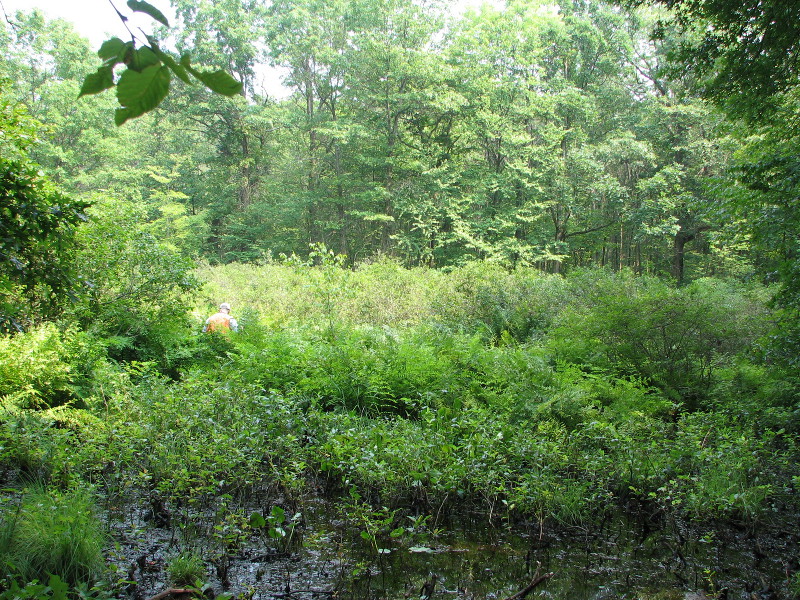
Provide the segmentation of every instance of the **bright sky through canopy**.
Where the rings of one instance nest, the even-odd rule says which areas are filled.
[[[125,0],[0,0],[5,16],[11,18],[19,10],[30,11],[36,8],[40,9],[48,19],[62,18],[72,23],[77,32],[89,39],[92,49],[97,50],[106,39],[115,36],[125,40],[129,39],[129,34],[116,12],[114,6],[124,15],[128,17],[128,28],[137,34],[139,28],[146,33],[151,33],[159,24],[146,14],[134,13],[129,9]],[[282,84],[283,73],[282,69],[262,65],[256,70],[270,95],[277,98],[285,97],[289,92]],[[504,0],[456,0],[454,12],[459,13],[470,7],[477,7],[484,3],[502,5]],[[175,14],[168,0],[150,0],[151,4],[160,10],[166,17],[171,25],[175,25]]]
[[[127,39],[127,32],[109,0],[0,0],[5,13],[10,17],[18,10],[28,11],[38,7],[49,18],[62,18],[73,23],[77,31],[89,39],[93,47],[99,48],[100,44],[111,35]],[[129,26],[132,30],[139,27],[149,33],[156,24],[149,16],[140,13],[132,15],[124,0],[113,0],[113,4],[124,14],[130,17]],[[151,4],[159,9],[172,24],[174,18],[174,12],[169,2],[162,0],[151,0]],[[483,3],[482,0],[461,0],[455,4],[460,8],[465,9],[470,6],[477,6]],[[495,0],[486,0],[491,4],[500,4]]]
[[[113,8],[112,3],[106,0],[0,0],[6,14],[10,17],[18,10],[28,11],[38,8],[49,18],[62,18],[73,23],[78,32],[89,39],[95,49],[99,48],[100,44],[111,35],[127,39],[127,31]],[[130,18],[128,24],[129,28],[134,31],[140,27],[149,34],[158,23],[148,16],[140,13],[134,14],[128,8],[125,0],[115,0],[114,4],[122,13]],[[171,22],[174,18],[174,13],[169,2],[150,2],[159,8]]]

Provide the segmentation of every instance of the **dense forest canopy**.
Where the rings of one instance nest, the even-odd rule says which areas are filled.
[[[218,262],[258,260],[272,254],[307,254],[308,243],[323,243],[354,262],[382,253],[398,257],[407,265],[449,266],[477,258],[559,272],[571,266],[594,264],[683,277],[747,272],[755,260],[739,218],[731,213],[729,186],[723,185],[742,147],[736,128],[690,91],[692,81],[668,78],[662,66],[674,39],[651,40],[651,29],[662,15],[652,8],[630,12],[598,2],[568,2],[559,7],[542,2],[512,2],[504,11],[487,6],[454,19],[442,3],[382,2],[274,2],[173,3],[178,19],[171,32],[179,53],[189,48],[197,63],[228,70],[244,86],[241,98],[220,98],[199,86],[175,86],[163,109],[118,131],[111,126],[109,97],[75,97],[84,77],[99,63],[66,22],[47,22],[40,14],[19,14],[4,26],[4,95],[22,102],[51,130],[33,155],[49,175],[78,197],[99,190],[146,208],[155,228],[180,228],[170,237],[185,253]],[[291,97],[279,101],[258,83],[258,71],[267,64],[283,67]]]
[[[596,2],[511,1],[503,10],[488,4],[462,13],[442,2],[187,2],[173,1],[176,22],[169,24],[158,9],[144,3],[155,27],[134,52],[119,39],[102,45],[99,61],[66,21],[49,21],[38,11],[9,15],[2,32],[3,102],[22,107],[42,125],[28,154],[56,184],[78,203],[111,204],[142,216],[141,228],[182,256],[217,263],[260,261],[283,255],[306,255],[310,245],[323,244],[352,264],[386,254],[409,266],[453,267],[476,259],[558,273],[594,265],[670,277],[679,284],[703,276],[753,277],[785,283],[781,300],[792,314],[797,308],[796,276],[796,56],[791,9],[778,2],[739,11],[738,4],[666,2],[635,7]],[[116,109],[112,93],[85,96],[112,85],[114,63],[127,62],[122,82],[136,64],[148,65],[181,84],[158,90],[154,105]],[[233,98],[215,94],[203,73],[230,74],[241,85],[222,90]],[[268,89],[260,76],[266,67],[282,69],[285,90]],[[210,86],[193,85],[186,68]],[[117,128],[113,126],[141,113],[146,115]]]

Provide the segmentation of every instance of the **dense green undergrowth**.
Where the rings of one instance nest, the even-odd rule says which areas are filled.
[[[76,585],[97,567],[72,577],[54,564],[29,562],[20,520],[34,493],[73,494],[89,490],[100,509],[135,500],[167,514],[188,549],[200,539],[207,551],[222,557],[248,536],[267,532],[276,543],[287,543],[289,523],[252,519],[250,501],[257,490],[299,513],[310,498],[323,492],[337,499],[338,510],[377,550],[402,533],[406,517],[432,520],[439,527],[465,510],[481,510],[489,519],[569,525],[600,521],[612,511],[644,509],[668,518],[736,521],[753,526],[778,522],[797,511],[799,398],[796,376],[763,358],[775,315],[768,307],[769,289],[727,281],[701,280],[681,288],[629,274],[587,270],[562,277],[521,270],[510,273],[482,263],[451,271],[404,270],[388,260],[345,271],[323,253],[316,264],[231,265],[197,270],[204,285],[194,310],[195,324],[139,350],[156,355],[152,361],[114,360],[108,341],[70,324],[53,324],[0,340],[0,393],[3,410],[0,431],[0,467],[7,486],[18,490],[4,503],[0,560],[24,582],[56,574]],[[232,303],[242,331],[234,335],[201,335],[202,317],[221,299]]]

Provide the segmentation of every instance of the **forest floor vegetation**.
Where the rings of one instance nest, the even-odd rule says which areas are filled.
[[[636,538],[617,527],[623,519],[645,539],[658,529],[661,561],[691,563],[686,544],[714,555],[717,562],[695,562],[694,582],[679,568],[671,586],[712,595],[749,586],[787,598],[798,593],[800,388],[796,374],[768,360],[767,346],[777,317],[767,287],[706,278],[678,288],[655,279],[599,270],[577,271],[566,277],[474,264],[447,272],[403,269],[388,259],[346,270],[324,254],[316,263],[204,266],[194,273],[203,284],[187,305],[185,327],[141,327],[134,337],[64,321],[0,339],[0,474],[5,488],[0,526],[0,558],[7,573],[0,597],[57,598],[58,589],[73,597],[142,597],[158,582],[202,591],[212,580],[222,593],[251,598],[290,587],[291,556],[328,577],[312,582],[342,597],[401,594],[377,583],[401,553],[412,561],[459,545],[451,534],[479,528],[531,567],[549,540]],[[231,303],[241,332],[228,335],[199,333],[205,314],[222,299]],[[723,571],[736,534],[752,540],[743,576]],[[619,597],[669,597],[669,583],[649,592],[637,577]],[[52,546],[76,550],[68,557],[37,548],[49,534]],[[615,581],[623,567],[606,568]]]

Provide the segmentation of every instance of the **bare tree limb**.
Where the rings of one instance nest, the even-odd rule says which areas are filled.
[[[191,595],[195,591],[190,589],[170,588],[150,598],[149,600],[164,600],[164,599],[174,595],[176,596],[183,595]]]
[[[527,586],[518,592],[507,598],[504,600],[521,600],[533,591],[537,586],[554,576],[554,572],[546,573],[540,576],[538,569],[532,580]]]

